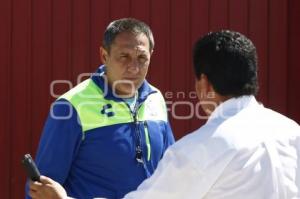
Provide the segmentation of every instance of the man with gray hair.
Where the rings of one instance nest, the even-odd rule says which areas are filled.
[[[168,121],[166,104],[160,91],[148,83],[145,79],[149,66],[154,47],[154,41],[152,33],[148,25],[138,20],[130,18],[125,18],[110,22],[104,34],[103,45],[100,49],[100,57],[103,64],[91,77],[64,94],[53,104],[41,138],[36,158],[36,163],[42,174],[48,176],[63,185],[68,195],[75,198],[92,198],[96,197],[115,198],[120,198],[130,191],[135,190],[142,181],[151,176],[167,148],[175,141]],[[27,192],[34,198],[40,198],[41,193],[31,187]]]

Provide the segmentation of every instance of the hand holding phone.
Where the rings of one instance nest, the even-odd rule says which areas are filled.
[[[40,181],[40,173],[35,163],[30,154],[25,154],[22,160],[22,163],[27,173],[27,176],[33,181]]]

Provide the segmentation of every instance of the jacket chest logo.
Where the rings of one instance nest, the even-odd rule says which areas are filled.
[[[101,114],[108,116],[106,117],[111,117],[115,115],[115,114],[112,110],[112,105],[111,104],[107,104],[103,106],[101,112]]]

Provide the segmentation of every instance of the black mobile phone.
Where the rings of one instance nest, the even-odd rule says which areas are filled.
[[[40,181],[40,173],[35,163],[30,154],[25,154],[22,160],[23,167],[24,167],[27,173],[28,178],[29,178],[33,181]]]

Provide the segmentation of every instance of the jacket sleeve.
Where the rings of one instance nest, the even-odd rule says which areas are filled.
[[[167,122],[165,128],[164,144],[164,148],[163,151],[166,151],[168,147],[175,143],[175,141],[171,127],[169,122]]]
[[[170,147],[166,152],[162,160],[160,161],[158,166],[154,173],[151,177],[147,179],[140,185],[136,191],[131,192],[124,197],[126,199],[134,199],[138,198],[141,199],[164,198],[180,199],[185,198],[195,198],[196,194],[193,191],[194,185],[198,185],[200,180],[203,175],[201,175],[201,171],[198,171],[193,164],[190,163],[190,161],[186,160],[184,155],[174,153],[172,150],[173,147]],[[199,190],[201,187],[199,184],[195,190]],[[191,195],[194,197],[187,197]]]
[[[137,190],[126,195],[124,199],[133,199],[137,198],[141,199],[164,198],[180,199],[185,198],[205,198],[210,191],[212,191],[213,187],[224,173],[225,168],[231,163],[238,152],[234,147],[223,139],[215,137],[206,139],[204,134],[204,137],[187,136],[168,148],[163,157],[159,163],[157,168],[151,177],[145,180],[137,189]],[[197,132],[197,135],[203,135],[207,129],[202,130],[204,131]],[[221,193],[219,197],[223,196]]]
[[[164,146],[163,151],[165,152],[169,146],[170,146],[175,143],[175,141],[172,129],[170,125],[170,123],[168,117],[168,110],[167,105],[161,93],[161,99],[163,102],[163,109],[165,113],[166,114],[164,114],[166,118],[165,119],[165,127],[164,142]]]
[[[62,99],[57,101],[51,106],[49,115],[46,121],[40,141],[35,160],[41,174],[49,177],[63,185],[67,178],[73,161],[79,148],[80,144],[82,140],[82,130],[76,111],[73,107],[68,101]],[[28,193],[28,187],[26,184],[26,197],[29,198]]]

